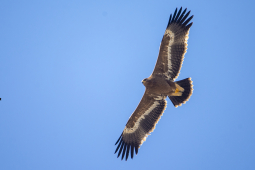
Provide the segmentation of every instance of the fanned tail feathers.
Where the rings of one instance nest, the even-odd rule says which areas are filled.
[[[191,96],[193,91],[193,87],[191,78],[187,78],[179,81],[174,82],[184,89],[184,91],[183,91],[181,96],[168,96],[172,102],[175,107],[181,106],[181,105],[186,103],[186,101],[188,101],[190,97]]]

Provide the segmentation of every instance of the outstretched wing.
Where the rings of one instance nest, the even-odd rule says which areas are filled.
[[[152,75],[159,74],[163,74],[166,78],[170,80],[174,80],[178,77],[187,48],[187,39],[188,41],[189,30],[193,23],[189,23],[190,21],[193,17],[193,15],[191,16],[187,19],[188,15],[189,17],[190,11],[186,14],[186,8],[182,13],[182,9],[181,7],[177,14],[177,7],[174,14],[174,15],[171,14],[170,17],[169,21],[160,46],[158,58],[153,72]]]
[[[137,155],[138,149],[146,139],[150,132],[154,130],[156,125],[164,111],[167,103],[165,99],[167,97],[163,96],[164,97],[160,96],[152,97],[148,95],[145,90],[143,97],[138,106],[129,119],[121,135],[115,145],[119,144],[118,145],[116,150],[115,153],[119,150],[118,154],[118,158],[122,152],[122,160],[126,154],[126,159],[127,161],[129,155],[129,151],[131,151],[131,158],[133,158],[134,152],[134,148]]]

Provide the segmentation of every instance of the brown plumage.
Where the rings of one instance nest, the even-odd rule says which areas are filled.
[[[174,15],[171,14],[168,24],[161,43],[158,58],[153,72],[150,77],[146,78],[142,82],[146,88],[143,96],[138,106],[129,119],[121,135],[116,143],[117,147],[115,153],[118,153],[118,158],[121,154],[122,159],[126,156],[127,161],[130,152],[133,159],[134,151],[138,154],[138,149],[146,139],[149,134],[154,130],[156,125],[164,111],[167,103],[166,100],[167,96],[169,97],[175,107],[179,106],[187,101],[190,97],[193,91],[191,78],[186,78],[186,79],[174,82],[174,80],[178,77],[187,48],[187,43],[189,30],[193,23],[189,23],[193,16],[189,17],[190,11],[186,13],[187,8],[183,12],[181,7],[177,14],[177,10],[176,8]]]

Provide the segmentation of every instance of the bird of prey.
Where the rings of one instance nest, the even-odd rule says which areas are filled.
[[[142,82],[146,89],[144,94],[139,104],[129,119],[121,135],[115,145],[118,145],[115,152],[116,154],[118,150],[118,158],[122,154],[121,160],[126,156],[127,161],[130,151],[132,160],[135,151],[136,155],[140,147],[147,137],[154,129],[165,109],[167,104],[166,99],[168,96],[175,107],[177,107],[189,100],[190,96],[192,95],[193,89],[191,78],[187,78],[179,81],[173,81],[178,77],[187,48],[187,43],[189,32],[189,30],[193,23],[189,23],[193,17],[193,15],[189,17],[190,11],[186,13],[187,7],[183,12],[181,7],[178,12],[177,7],[173,15],[171,13],[169,21],[160,46],[158,58],[153,72],[149,77],[142,80]]]

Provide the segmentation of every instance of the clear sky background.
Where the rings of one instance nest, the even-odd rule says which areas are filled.
[[[128,169],[148,169],[201,170],[241,170],[255,170],[255,114],[254,110],[255,60],[254,50],[255,28],[255,1],[248,0],[240,1],[225,0],[203,1],[198,0],[132,1],[74,1],[0,1],[0,98],[0,170],[41,170]],[[116,148],[115,143],[122,132],[127,121],[141,99],[145,89],[141,81],[152,73],[156,62],[160,43],[170,16],[176,7],[181,7],[189,9],[194,16],[188,42],[188,49],[178,81],[191,76],[194,84],[194,93],[185,105],[175,108],[169,100],[167,108],[153,133],[146,140],[133,160],[121,161],[114,152]]]

